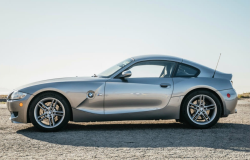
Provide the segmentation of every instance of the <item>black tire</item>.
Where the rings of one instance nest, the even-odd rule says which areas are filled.
[[[67,125],[71,115],[71,110],[70,106],[65,98],[59,94],[52,92],[45,92],[35,97],[32,101],[30,105],[29,112],[29,117],[32,123],[38,130],[47,132],[51,132],[58,131],[62,129]],[[65,111],[64,117],[60,124],[57,126],[53,128],[46,128],[40,125],[37,121],[34,114],[36,105],[37,105],[40,100],[47,98],[54,98],[61,102],[61,103],[64,107],[64,111]]]
[[[222,107],[220,102],[216,95],[213,93],[209,91],[205,90],[198,90],[193,92],[192,92],[185,97],[181,107],[181,112],[180,117],[181,115],[181,121],[182,121],[186,124],[192,127],[193,128],[200,129],[204,129],[209,128],[215,125],[218,121],[220,117],[222,111]],[[214,117],[212,121],[207,124],[198,124],[193,122],[190,117],[190,113],[188,113],[188,105],[190,101],[193,98],[199,95],[203,95],[208,96],[213,99],[214,103],[215,102],[217,109],[217,113],[215,114],[214,112]]]

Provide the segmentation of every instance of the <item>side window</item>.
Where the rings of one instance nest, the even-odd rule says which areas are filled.
[[[179,64],[175,77],[195,77],[199,74],[199,70],[193,67],[183,64]]]
[[[170,77],[174,68],[175,63],[174,62],[166,61],[145,61],[137,63],[136,64],[129,68],[129,69],[132,73],[131,77],[128,78],[143,78],[141,77],[148,78],[166,78]]]

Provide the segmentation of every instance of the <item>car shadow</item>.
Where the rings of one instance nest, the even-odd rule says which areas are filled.
[[[117,147],[140,148],[177,147],[202,147],[218,149],[226,149],[238,151],[250,152],[250,138],[249,133],[250,129],[250,125],[229,123],[219,123],[209,129],[192,129],[180,123],[157,123],[153,124],[149,123],[137,124],[97,124],[99,123],[91,124],[86,123],[82,124],[69,123],[65,129],[58,132],[40,132],[33,127],[17,131],[17,133],[30,138],[33,139],[61,145],[83,146],[88,147]]]

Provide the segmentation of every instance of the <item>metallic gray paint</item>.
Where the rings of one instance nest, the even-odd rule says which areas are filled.
[[[19,122],[23,123],[27,123],[27,114],[28,106],[31,100],[34,96],[29,94],[27,94],[23,99],[19,100],[7,100],[7,107],[10,112],[18,112],[18,116],[16,118],[14,115],[11,117],[11,121]],[[18,105],[21,103],[23,103],[23,106],[21,107]]]
[[[231,103],[229,104],[228,105],[225,101],[225,98],[227,98],[227,93],[221,91],[225,90],[230,91],[229,93],[233,95],[233,97],[229,98],[233,101],[231,101],[233,106],[235,107],[236,107],[237,99],[237,94],[234,89],[233,90],[230,80],[211,78],[183,78],[175,77],[177,78],[173,78],[175,88],[173,92],[172,97],[179,96],[184,96],[190,92],[196,89],[203,88],[211,90],[217,93],[218,96],[220,97],[223,104],[224,111],[223,116],[227,116],[229,114],[227,110],[228,106],[229,105],[231,105]],[[231,109],[229,110],[232,110],[232,107],[230,107]]]
[[[224,116],[228,116],[227,115],[235,113],[235,110],[238,100],[236,91],[233,89],[227,89],[229,90],[225,90],[217,91],[218,95],[220,96],[223,103],[224,109]],[[227,96],[228,92],[231,96],[229,99]]]
[[[46,91],[51,91],[59,93],[66,97],[72,107],[73,117],[73,121],[99,121],[122,120],[137,120],[160,119],[179,119],[180,108],[182,100],[187,94],[196,89],[205,88],[214,91],[220,98],[223,104],[224,111],[223,115],[226,116],[235,112],[235,108],[237,103],[237,95],[230,82],[232,76],[229,74],[225,74],[217,71],[213,79],[214,69],[209,68],[199,64],[178,57],[159,55],[151,55],[149,56],[141,56],[133,57],[134,61],[126,67],[119,70],[109,78],[89,77],[81,77],[63,78],[47,80],[34,83],[18,88],[17,90],[28,94],[24,99],[16,100],[8,100],[7,104],[9,111],[14,112],[12,111],[18,112],[18,117],[12,119],[13,121],[27,123],[27,116],[29,103],[35,96]],[[201,71],[197,78],[179,78],[175,77],[171,78],[125,78],[125,80],[114,78],[119,74],[127,69],[136,63],[149,60],[164,60],[173,61],[177,63],[183,63],[197,68]],[[92,90],[95,96],[92,98],[88,98],[87,93]],[[159,85],[162,83],[169,83],[168,87],[164,88]],[[20,102],[24,103],[23,107],[19,107]],[[228,92],[232,95],[229,99],[227,96]]]
[[[133,57],[134,60],[138,62],[138,61],[153,60],[165,60],[177,62],[181,62],[184,60],[181,58],[172,56],[164,55],[141,55],[143,56],[139,56]]]
[[[186,95],[189,92],[195,89],[202,88],[206,88],[214,91],[218,91],[222,90],[231,89],[232,87],[231,82],[227,80],[223,79],[207,78],[190,78],[174,77],[173,79],[175,88],[173,92],[173,97],[176,96]]]
[[[214,77],[215,78],[225,79],[230,80],[232,79],[232,74],[223,73],[218,71],[216,71]]]
[[[157,110],[161,109],[167,106],[172,94],[173,88],[173,82],[172,78],[129,78],[125,80],[121,79],[112,79],[106,82],[105,95],[105,114],[113,114],[126,113],[139,112]],[[162,83],[168,83],[170,87],[164,88],[159,85]]]
[[[88,113],[100,114],[104,114],[104,98],[103,94],[104,96],[105,83],[101,83],[101,85],[99,86],[93,86],[93,88],[97,88],[93,91],[95,92],[95,96],[94,97],[90,99],[88,98],[84,98],[84,100],[75,108],[82,111],[90,112]],[[81,97],[78,98],[81,99]]]
[[[74,121],[77,122],[99,121],[110,121],[129,120],[148,120],[171,119],[179,119],[180,106],[183,98],[183,96],[179,96],[181,97],[175,97],[171,98],[167,106],[161,109],[157,110],[148,111],[129,113],[109,114],[100,115],[87,112],[78,112],[80,111],[76,109],[72,109],[74,117]]]
[[[130,77],[132,74],[132,72],[128,70],[127,71],[123,71],[122,74],[121,78]]]

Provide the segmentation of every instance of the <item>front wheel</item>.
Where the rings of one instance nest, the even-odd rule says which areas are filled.
[[[63,128],[68,122],[70,118],[70,109],[68,104],[66,100],[61,95],[53,93],[45,93],[35,97],[35,98],[32,102],[30,107],[29,112],[30,119],[34,126],[40,130],[43,131],[57,131]]]
[[[194,128],[203,129],[211,127],[217,123],[220,117],[221,113],[221,105],[219,99],[211,92],[203,90],[199,90],[201,91],[196,91],[188,95],[184,100],[184,102],[181,111],[181,116],[186,123]]]

